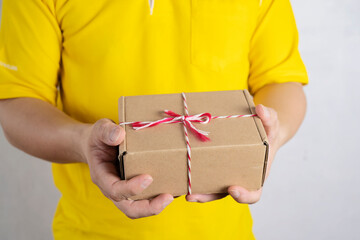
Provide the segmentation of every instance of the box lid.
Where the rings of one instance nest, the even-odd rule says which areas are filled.
[[[258,117],[247,117],[243,118],[223,119],[213,119],[207,124],[193,123],[199,129],[210,132],[209,136],[212,141],[204,142],[201,141],[189,131],[189,138],[192,149],[202,148],[238,145],[257,145],[266,143],[266,135],[260,120]],[[174,150],[186,148],[186,143],[184,139],[184,131],[182,123],[174,123],[172,124],[162,124],[157,126],[136,131],[129,125],[125,125],[126,136],[124,142],[120,147],[120,151],[126,151],[130,153],[152,151]],[[252,102],[250,94],[245,90],[235,90],[233,91],[203,92],[201,93],[185,93],[187,100],[188,110],[190,115],[202,113],[209,113],[213,116],[225,116],[232,115],[253,114],[255,106]],[[163,111],[167,109],[182,115],[185,114],[182,96],[178,94],[149,95],[121,97],[119,100],[119,122],[147,121],[154,121],[168,116]]]

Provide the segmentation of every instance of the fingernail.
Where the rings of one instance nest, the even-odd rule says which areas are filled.
[[[119,133],[120,129],[117,127],[115,127],[111,132],[110,136],[110,140],[113,142],[117,141],[117,140],[119,137]]]
[[[198,202],[197,199],[189,199],[191,200],[186,200],[189,202]]]
[[[153,179],[151,178],[145,178],[141,185],[141,186],[144,190],[146,188],[152,183]]]
[[[240,192],[236,190],[232,190],[231,192],[230,190],[230,194],[235,198],[241,197],[240,196]]]
[[[166,200],[163,204],[163,208],[167,207],[173,200],[174,199],[170,199]]]

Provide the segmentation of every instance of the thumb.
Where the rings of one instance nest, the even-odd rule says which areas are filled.
[[[267,107],[264,106],[260,104],[256,106],[256,113],[259,117],[261,120],[265,130],[270,143],[270,145],[274,143],[274,140],[278,137],[279,131],[279,122],[277,113],[274,109]]]
[[[124,140],[125,136],[125,130],[121,127],[109,119],[100,119],[95,125],[95,129],[96,133],[95,133],[98,139],[107,145],[112,146],[116,146],[118,145]]]
[[[277,118],[277,113],[271,108],[263,106],[265,105],[260,104],[256,106],[255,110],[257,115],[258,115],[262,122],[265,128],[266,129],[272,127],[275,122],[276,122]]]
[[[258,105],[257,105],[255,109],[256,113],[260,118],[263,122],[268,122],[270,119],[270,112],[268,108],[261,104],[260,104]]]

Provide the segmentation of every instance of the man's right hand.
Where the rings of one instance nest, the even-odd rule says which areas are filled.
[[[123,128],[108,119],[101,119],[94,124],[89,126],[83,133],[83,139],[81,147],[84,162],[88,163],[92,180],[100,189],[104,195],[108,198],[127,216],[132,219],[150,216],[159,214],[163,209],[173,201],[173,196],[169,194],[162,194],[150,200],[142,200],[136,201],[127,199],[140,193],[151,184],[153,180],[150,175],[143,174],[127,180],[121,180],[118,175],[114,165],[114,161],[117,157],[117,146],[124,140],[125,132]]]

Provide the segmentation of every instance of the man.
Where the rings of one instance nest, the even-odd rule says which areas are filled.
[[[151,200],[133,201],[126,199],[139,193],[153,182],[151,176],[144,174],[125,181],[120,181],[113,163],[116,158],[116,148],[124,138],[124,129],[112,121],[117,121],[117,98],[121,96],[150,94],[247,89],[253,94],[257,113],[263,123],[270,142],[269,168],[277,150],[295,134],[304,117],[306,105],[302,85],[307,83],[307,76],[297,48],[297,31],[289,0],[190,0],[160,0],[156,2],[144,0],[125,1],[37,0],[4,0],[0,40],[0,99],[0,122],[10,143],[27,153],[54,163],[53,170],[55,183],[62,194],[54,219],[53,227],[54,239],[253,239],[251,218],[248,205],[260,200],[261,190],[249,192],[240,186],[233,186],[228,189],[230,196],[219,194],[183,196],[175,199],[170,194],[163,194]]]

